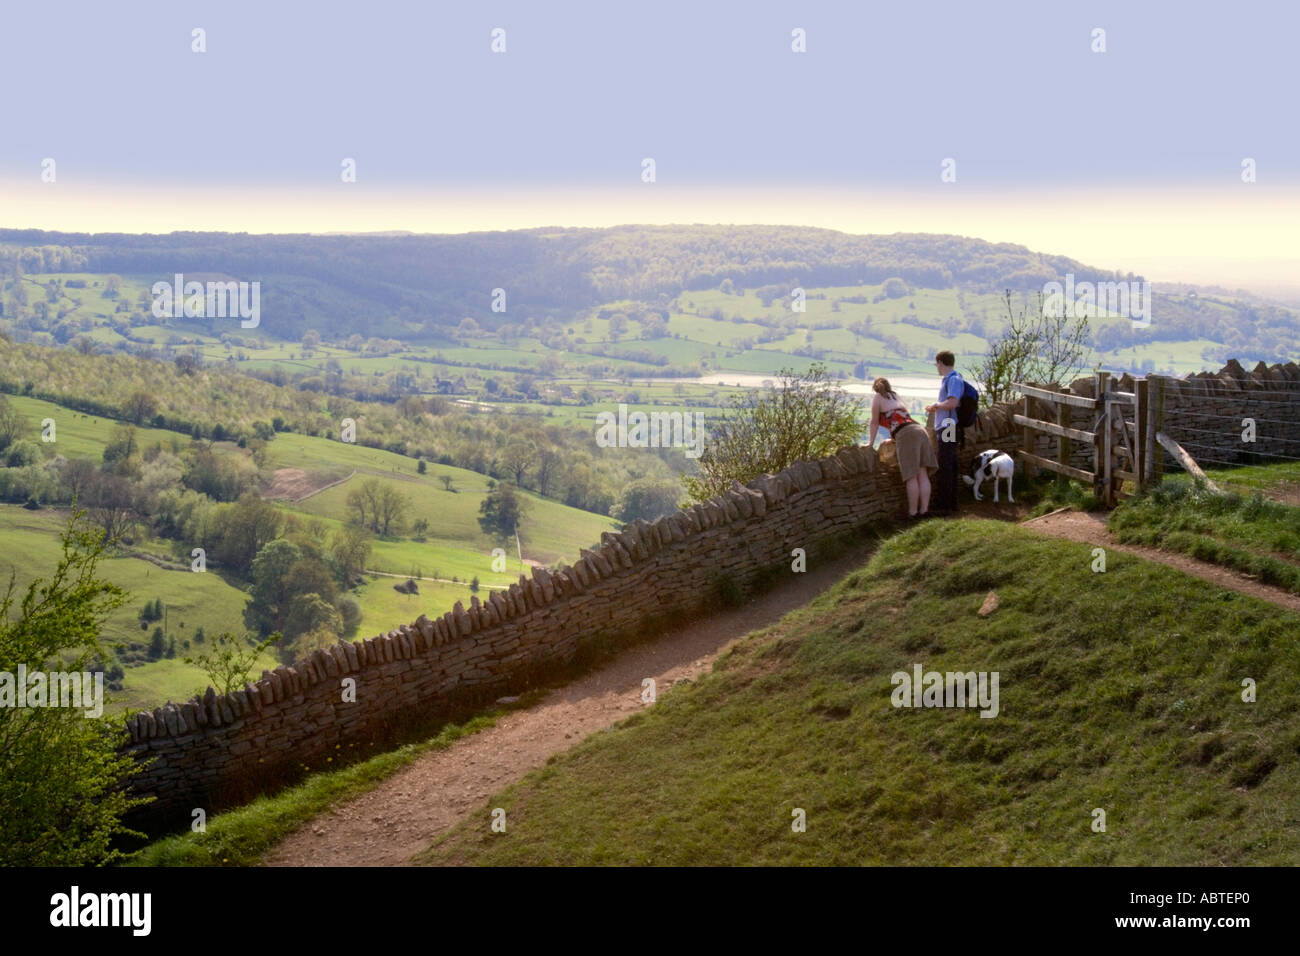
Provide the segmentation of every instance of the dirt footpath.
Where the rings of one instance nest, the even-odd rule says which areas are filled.
[[[264,862],[273,866],[402,866],[440,834],[483,805],[491,795],[592,734],[641,709],[642,679],[652,677],[660,694],[676,681],[698,678],[726,645],[754,630],[773,624],[790,611],[801,607],[866,560],[872,549],[865,545],[834,560],[810,566],[808,572],[790,575],[790,582],[743,607],[712,615],[628,650],[594,672],[551,691],[534,707],[505,714],[493,727],[457,741],[448,748],[427,753],[367,793],[314,819],[271,851]]]
[[[1136,555],[1174,568],[1207,581],[1300,613],[1300,597],[1275,587],[1269,586],[1241,573],[1180,554],[1144,547],[1117,543],[1106,528],[1105,515],[1071,511],[1058,511],[1024,522],[1024,527],[1035,532]]]

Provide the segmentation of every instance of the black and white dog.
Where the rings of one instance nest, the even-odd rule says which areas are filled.
[[[999,490],[998,481],[1002,479],[1006,481],[1009,501],[1014,503],[1012,492],[1012,482],[1014,471],[1014,462],[1011,456],[996,450],[988,450],[976,456],[972,461],[969,474],[962,477],[967,486],[973,486],[975,500],[982,500],[980,493],[980,486],[985,479],[992,478],[994,482],[995,502],[999,502]]]

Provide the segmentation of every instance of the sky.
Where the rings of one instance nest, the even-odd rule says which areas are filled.
[[[860,233],[927,232],[979,236],[1161,278],[1208,282],[1300,283],[1300,124],[1296,123],[1294,41],[1300,4],[1273,2],[1240,6],[1191,2],[909,3],[786,2],[482,3],[98,2],[7,5],[0,40],[0,79],[10,91],[0,149],[0,226],[70,231],[437,232],[628,223],[789,223]],[[504,30],[504,52],[493,52],[494,30]],[[346,160],[355,162],[355,182],[342,181]],[[654,160],[654,182],[645,182],[645,159]]]

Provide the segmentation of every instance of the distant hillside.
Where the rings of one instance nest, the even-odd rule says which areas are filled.
[[[605,229],[541,229],[459,235],[376,236],[260,235],[208,233],[153,235],[60,233],[31,230],[0,230],[0,273],[91,272],[169,277],[176,272],[224,273],[249,281],[280,277],[312,280],[313,288],[285,290],[282,283],[266,283],[263,306],[289,314],[280,336],[295,339],[307,330],[307,315],[318,312],[324,323],[311,326],[322,334],[428,335],[471,314],[494,329],[508,318],[491,310],[492,289],[506,288],[511,309],[570,310],[624,298],[644,298],[717,287],[724,278],[743,286],[796,281],[808,287],[877,283],[896,276],[915,286],[990,291],[1036,287],[1067,272],[1093,281],[1118,277],[1060,256],[1046,256],[1017,245],[940,235],[857,236],[824,229],[778,226],[622,226]]]
[[[846,374],[860,358],[886,369],[908,369],[934,348],[905,329],[885,329],[883,324],[915,320],[950,337],[967,331],[972,338],[950,345],[960,356],[979,356],[1001,328],[1005,310],[981,301],[1011,289],[1025,304],[1049,282],[1072,274],[1076,283],[1140,279],[1018,246],[942,234],[851,235],[824,229],[782,226],[628,226],[601,229],[540,229],[455,235],[261,235],[205,233],[154,235],[52,233],[35,230],[0,230],[0,329],[22,340],[45,333],[64,345],[86,332],[101,346],[133,350],[154,345],[192,345],[258,349],[266,361],[296,360],[266,350],[312,336],[361,356],[391,356],[406,348],[423,349],[425,358],[461,366],[555,375],[557,368],[542,368],[540,349],[569,373],[693,375],[718,368],[751,371],[755,361],[728,362],[728,354],[787,337],[779,358],[759,356],[766,372],[798,356],[840,361]],[[1300,311],[1239,291],[1165,283],[1153,289],[1152,323],[1137,327],[1121,316],[1093,324],[1096,359],[1109,367],[1187,371],[1220,364],[1228,355],[1269,363],[1289,360],[1300,348]],[[150,285],[177,273],[260,282],[260,326],[251,333],[224,319],[157,319],[151,312]],[[758,315],[745,301],[783,300],[784,316],[767,315],[764,329],[699,332],[674,317],[715,290],[728,293],[727,307],[711,306],[739,323]],[[639,338],[683,337],[723,348],[723,355],[684,345],[614,346],[617,337],[577,326],[621,312],[635,322],[658,314],[669,328],[642,327]],[[853,338],[851,351],[821,335],[827,329],[858,324],[870,318],[883,335]],[[796,285],[814,299],[835,300],[831,314],[794,313],[786,300]],[[896,309],[848,309],[844,305],[873,305],[883,285]],[[576,353],[608,359],[597,368],[573,366]],[[496,289],[503,290],[505,311],[492,310]]]

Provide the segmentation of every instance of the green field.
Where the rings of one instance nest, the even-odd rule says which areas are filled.
[[[26,439],[39,443],[49,458],[59,454],[66,459],[87,458],[99,461],[112,436],[113,430],[123,423],[108,418],[84,413],[49,402],[22,396],[6,396],[9,403],[27,421]],[[175,432],[147,427],[136,427],[137,441],[143,445],[159,443],[170,449],[175,444],[182,448],[189,444],[189,438]],[[42,439],[43,423],[47,418],[54,422],[53,441],[47,442]]]
[[[161,598],[166,610],[166,637],[177,639],[176,657],[125,668],[123,690],[112,706],[131,709],[151,708],[168,700],[184,700],[208,683],[200,667],[185,664],[180,658],[204,649],[193,638],[201,627],[209,640],[224,631],[243,632],[242,612],[248,597],[217,573],[167,570],[138,557],[107,557],[99,565],[102,577],[128,591],[127,603],[109,616],[99,639],[110,646],[129,641],[146,642],[153,629],[165,621],[152,622],[142,631],[138,617],[145,603]],[[61,553],[59,537],[71,513],[66,509],[44,509],[32,512],[14,504],[0,504],[0,577],[7,583],[13,577],[16,595],[22,593],[34,578],[45,578],[54,570]],[[263,655],[263,666],[277,666],[270,655]],[[161,542],[153,542],[152,552],[165,550]]]

